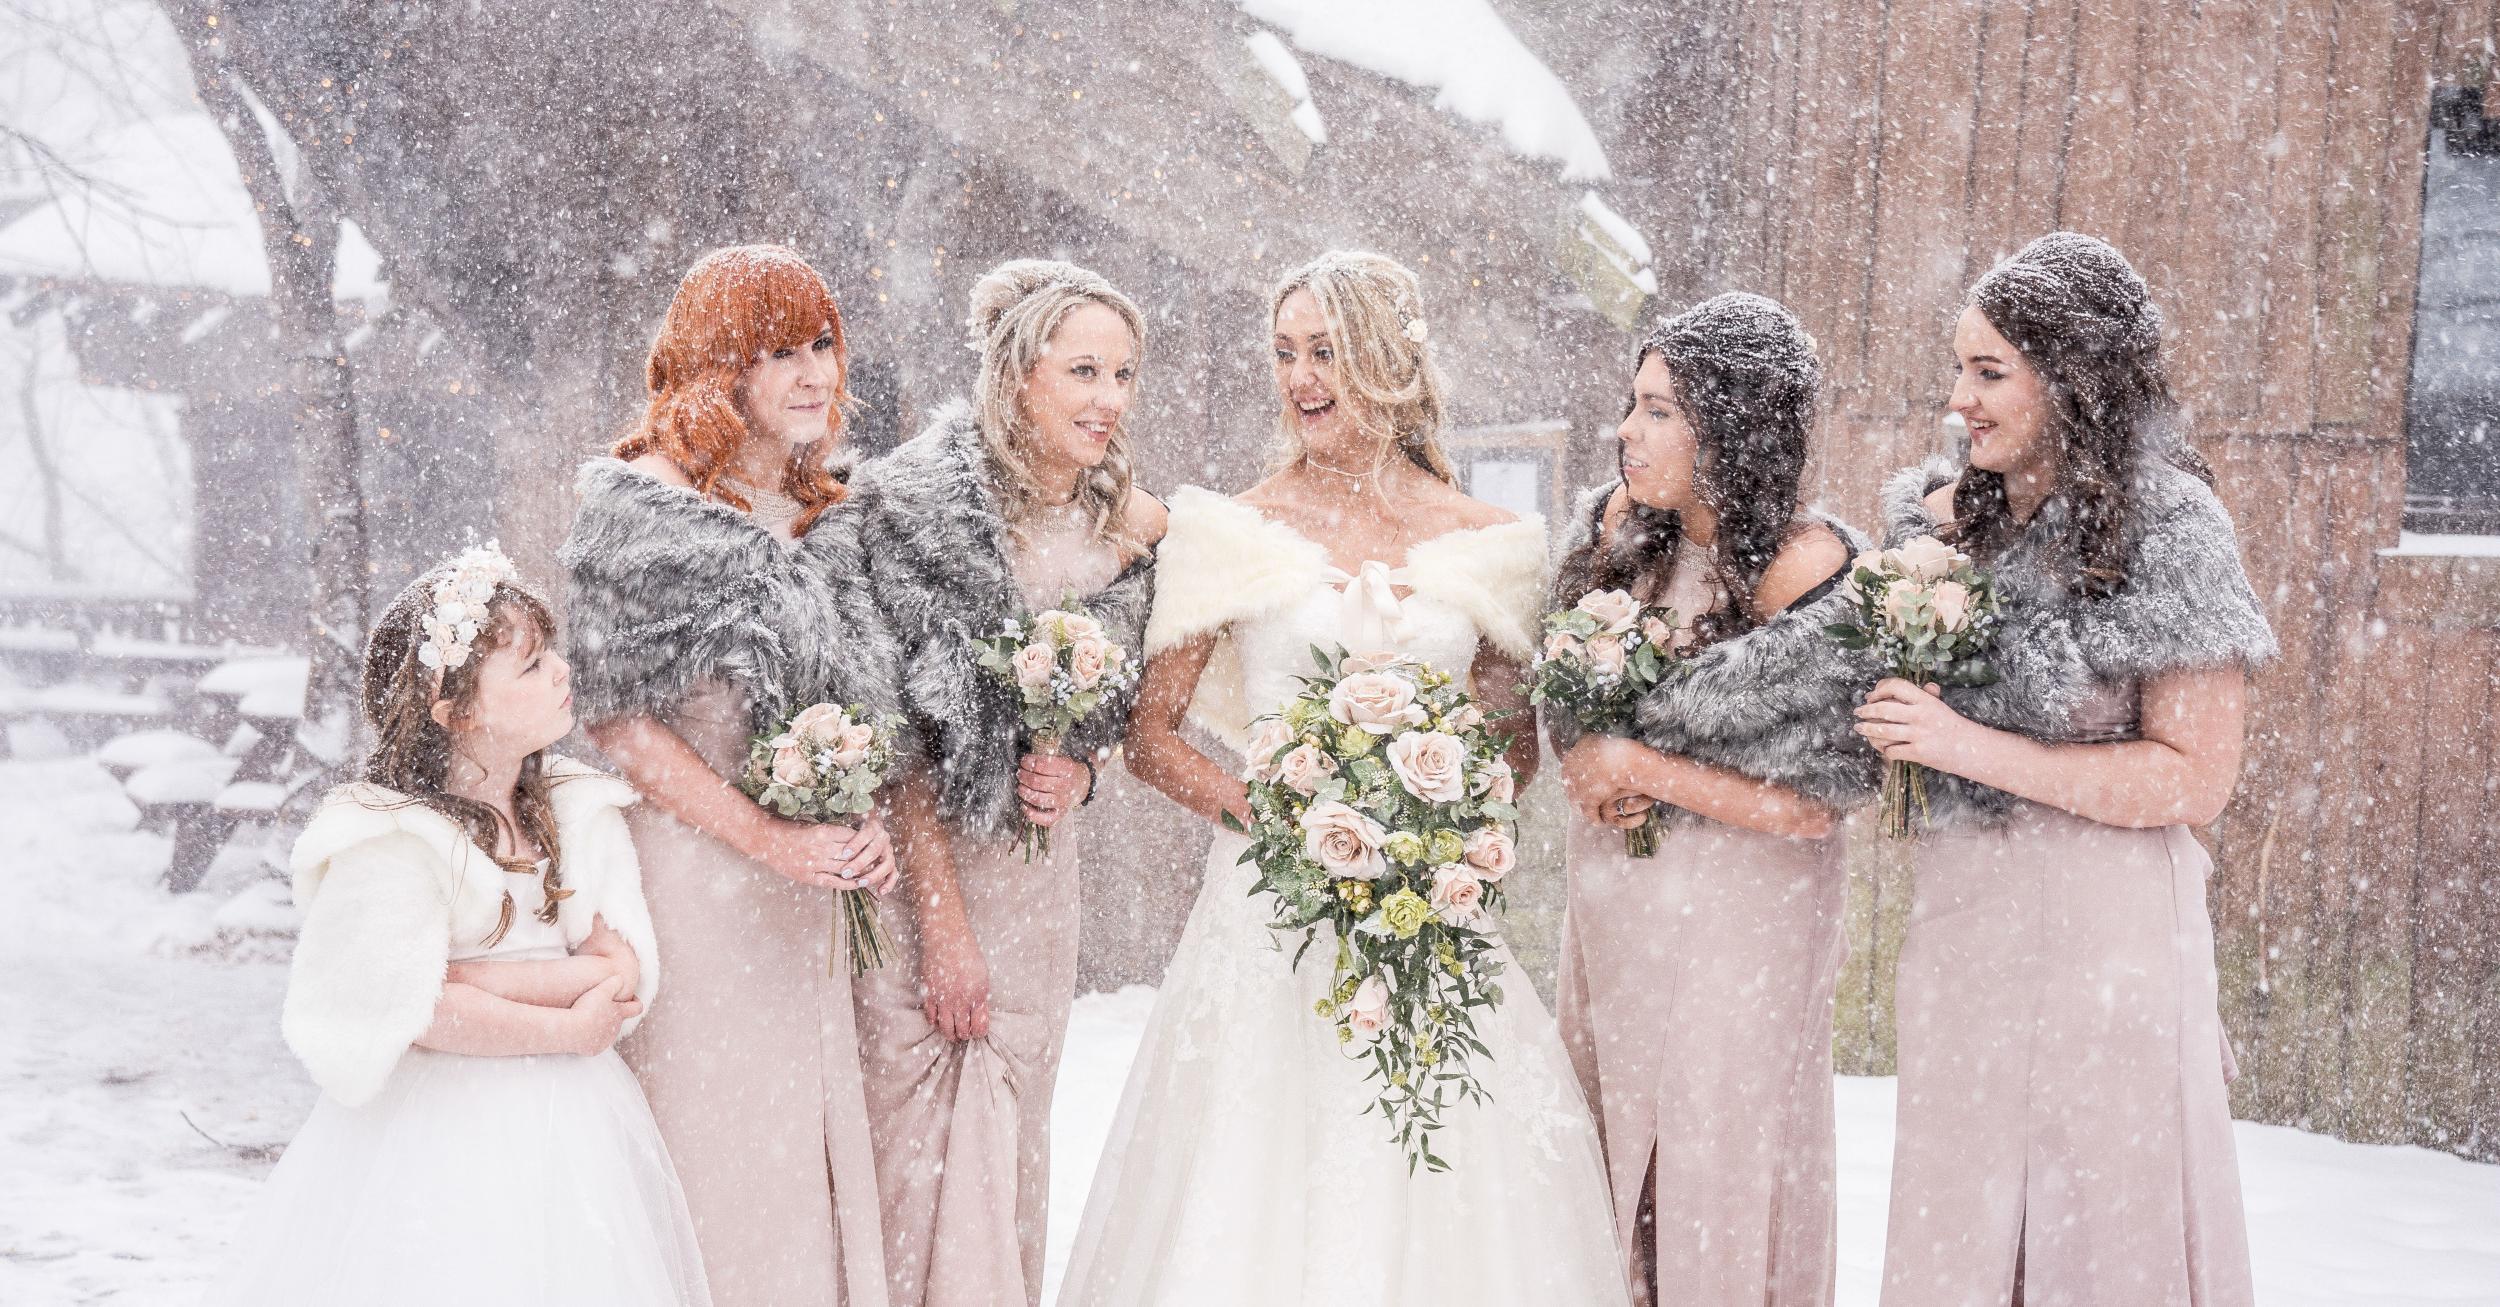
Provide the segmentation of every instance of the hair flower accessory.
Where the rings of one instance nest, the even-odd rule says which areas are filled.
[[[1429,334],[1426,320],[1419,316],[1410,319],[1405,323],[1404,334],[1409,340],[1419,345],[1426,343]]]
[[[490,618],[490,602],[498,584],[518,585],[518,570],[493,541],[464,551],[444,565],[430,590],[434,606],[422,621],[425,638],[416,651],[418,660],[427,667],[446,672],[466,664],[476,640]]]

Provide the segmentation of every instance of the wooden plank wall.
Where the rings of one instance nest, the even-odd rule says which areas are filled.
[[[2111,238],[2145,271],[2167,316],[2175,382],[2239,525],[2250,570],[2285,650],[2254,682],[2247,764],[2235,804],[2207,835],[2220,860],[2213,888],[2226,1020],[2241,1057],[2238,1112],[2366,1140],[2417,1142],[2485,1158],[2500,1151],[2500,559],[2395,557],[2403,493],[2402,425],[2430,87],[2485,78],[2500,40],[2500,0],[2198,0],[2043,0],[2024,6],[1960,0],[1787,0],[1756,9],[1741,39],[1745,96],[1729,182],[1762,203],[1724,206],[1729,284],[1758,286],[1796,308],[1822,342],[1834,400],[1815,491],[1850,517],[1871,523],[1881,475],[1935,448],[1950,377],[1949,324],[1967,282],[2033,235],[2063,226]],[[1843,996],[1842,1057],[1864,1071],[1889,1066],[1889,966],[1908,880],[1897,862],[1870,848],[1855,890],[1857,952]]]

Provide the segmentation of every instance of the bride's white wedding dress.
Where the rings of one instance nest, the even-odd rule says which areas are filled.
[[[1095,1177],[1061,1295],[1062,1307],[1363,1304],[1602,1305],[1626,1301],[1596,1131],[1551,1019],[1505,947],[1504,1003],[1477,1021],[1492,1056],[1475,1063],[1492,1101],[1450,1108],[1433,1146],[1452,1169],[1411,1174],[1381,1115],[1363,1112],[1378,1092],[1313,1008],[1330,986],[1332,949],[1322,940],[1290,971],[1292,943],[1269,928],[1269,898],[1251,893],[1256,869],[1238,864],[1243,838],[1219,831],[1208,855],[1203,886],[1169,968]],[[1481,640],[1524,658],[1540,597],[1544,528],[1535,520],[1449,533],[1414,547],[1402,568],[1367,563],[1355,577],[1334,567],[1322,546],[1234,501],[1191,487],[1172,496],[1170,529],[1159,551],[1157,605],[1147,636],[1149,652],[1220,633],[1191,715],[1239,748],[1250,718],[1292,697],[1316,647],[1396,648],[1454,673],[1466,670]]]

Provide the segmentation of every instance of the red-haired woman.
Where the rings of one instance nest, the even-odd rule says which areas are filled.
[[[673,986],[671,1016],[646,1023],[623,1051],[639,1074],[681,1175],[716,1300],[723,1307],[885,1303],[883,1258],[847,961],[829,928],[832,890],[888,887],[897,876],[893,846],[875,816],[855,827],[793,823],[768,814],[725,781],[743,767],[750,733],[807,702],[836,701],[896,711],[896,647],[859,577],[857,529],[825,460],[841,436],[845,356],[839,311],[821,276],[788,248],[748,245],[708,254],[685,275],[647,362],[648,406],[636,429],[580,471],[580,508],[561,556],[571,570],[577,690],[591,737],[649,800],[631,814],[654,921]],[[897,829],[912,830],[926,807],[897,801]]]

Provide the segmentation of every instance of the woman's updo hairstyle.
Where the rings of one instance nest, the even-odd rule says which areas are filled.
[[[2072,585],[2076,593],[2107,595],[2125,582],[2125,533],[2137,470],[2145,457],[2166,459],[2210,483],[2211,471],[2175,430],[2176,410],[2162,354],[2163,319],[2144,280],[2116,249],[2099,239],[2069,231],[2042,236],[1994,267],[1970,288],[1964,305],[1975,308],[2041,378],[2048,400],[2043,435],[2053,443],[2057,462],[2051,493],[2070,509],[2076,564]],[[1966,466],[1955,485],[1952,537],[1983,558],[2000,553],[2019,533],[2006,500],[2003,475]]]
[[[1042,358],[1054,333],[1070,313],[1091,303],[1110,309],[1122,320],[1141,359],[1146,335],[1143,315],[1132,300],[1100,274],[1061,260],[1021,259],[1003,263],[983,275],[972,287],[967,323],[970,347],[981,357],[973,408],[1005,516],[1011,523],[1023,519],[1035,505],[1030,438],[1021,401],[1027,377]],[[1103,460],[1080,476],[1077,493],[1097,538],[1131,552],[1142,552],[1144,544],[1134,538],[1125,511],[1134,483],[1133,455],[1125,418],[1111,433]]]

